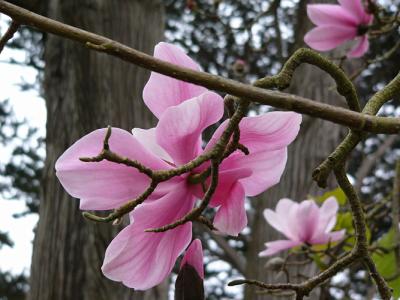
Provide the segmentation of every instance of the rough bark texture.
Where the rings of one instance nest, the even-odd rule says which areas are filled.
[[[274,209],[279,199],[284,198],[290,198],[296,201],[301,201],[307,199],[309,195],[317,195],[324,192],[313,181],[311,175],[314,168],[326,158],[342,139],[345,132],[343,128],[328,122],[303,116],[301,130],[296,140],[288,149],[288,159],[285,171],[279,184],[265,193],[252,200],[255,210],[251,226],[252,230],[251,239],[246,255],[247,261],[247,278],[252,278],[270,283],[287,281],[286,276],[281,272],[268,271],[265,267],[268,258],[259,259],[258,253],[265,248],[264,242],[282,239],[282,235],[266,223],[263,214],[264,209],[269,208]],[[335,92],[335,84],[328,76],[314,67],[307,65],[303,65],[296,72],[289,90],[293,93],[320,101],[328,104],[344,106],[344,99]],[[304,45],[302,41],[305,34],[310,27],[306,12],[306,6],[310,1],[303,1],[299,3],[297,32],[296,33],[297,48]],[[293,297],[273,296],[269,294],[256,294],[256,288],[248,286],[245,289],[245,300],[259,300],[263,299],[276,300],[293,299]],[[316,273],[316,268],[310,266],[300,270],[301,274],[311,276]],[[304,278],[293,278],[299,270],[295,269],[290,272],[292,282],[304,280]],[[332,179],[327,190],[336,186],[336,182]],[[309,299],[319,299],[318,293],[314,293]],[[323,1],[319,0],[318,3],[331,1]]]
[[[147,128],[154,124],[154,118],[143,104],[141,95],[143,87],[149,75],[147,71],[112,58],[89,50],[75,43],[49,35],[45,47],[45,58],[46,68],[43,88],[48,112],[46,145],[47,153],[43,183],[43,194],[40,206],[40,218],[35,239],[31,275],[31,283],[30,300],[110,300],[167,299],[167,283],[158,288],[145,293],[134,292],[119,284],[106,279],[100,272],[100,268],[106,247],[116,233],[116,228],[108,224],[95,224],[84,220],[78,207],[78,201],[68,196],[55,177],[54,166],[56,159],[75,141],[92,130],[110,125],[129,130],[134,127]],[[47,16],[75,26],[107,36],[148,53],[152,53],[153,46],[162,39],[164,19],[163,5],[161,0],[122,0],[118,1],[100,0],[50,0]]]

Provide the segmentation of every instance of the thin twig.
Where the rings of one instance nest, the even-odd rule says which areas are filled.
[[[149,186],[143,193],[133,200],[126,203],[105,217],[101,217],[88,212],[83,212],[83,216],[88,219],[92,221],[99,222],[111,222],[118,219],[122,218],[125,215],[133,210],[139,205],[143,203],[154,191],[159,183],[152,181]]]
[[[218,178],[219,162],[216,160],[211,160],[211,182],[202,200],[200,205],[192,210],[182,218],[170,224],[157,228],[146,229],[145,232],[164,232],[173,229],[190,221],[195,221],[202,213],[207,207],[217,187],[218,183]]]
[[[2,52],[4,48],[7,43],[14,35],[18,30],[21,24],[14,20],[12,20],[10,25],[8,29],[2,37],[1,36],[0,43],[0,53]]]

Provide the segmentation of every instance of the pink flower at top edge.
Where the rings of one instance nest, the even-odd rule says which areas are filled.
[[[347,41],[357,39],[358,41],[348,54],[348,57],[360,57],[367,52],[369,45],[366,27],[373,21],[373,16],[366,11],[362,4],[361,0],[338,0],[340,5],[326,4],[311,4],[307,6],[307,13],[309,18],[317,27],[314,28],[305,35],[304,40],[311,48],[320,51],[332,50]]]
[[[153,72],[143,92],[144,101],[149,108],[159,119],[157,127],[149,129],[133,128],[132,133],[113,127],[109,143],[111,151],[142,163],[153,170],[169,169],[186,163],[203,152],[201,135],[204,129],[220,120],[223,115],[223,99],[217,94],[198,86],[173,79]],[[160,184],[150,198],[130,213],[131,223],[118,234],[107,248],[102,270],[107,277],[113,280],[123,282],[126,286],[141,290],[150,288],[162,282],[171,271],[178,257],[189,244],[192,236],[190,222],[163,233],[148,233],[145,229],[159,227],[171,223],[187,214],[194,206],[196,198],[203,196],[198,187],[187,183],[188,173]],[[286,147],[297,137],[302,115],[290,112],[273,112],[261,116],[244,118],[240,125],[241,141],[251,152],[247,156],[238,150],[221,164],[219,184],[210,206],[219,207],[213,224],[221,231],[235,236],[246,226],[247,220],[244,205],[245,195],[252,196],[260,193],[278,182],[286,163]],[[141,194],[150,184],[149,178],[135,169],[105,161],[93,163],[80,162],[79,157],[95,156],[101,151],[106,129],[99,129],[88,134],[71,146],[56,162],[56,173],[61,183],[69,194],[81,199],[80,208],[87,210],[103,210],[116,208]],[[200,69],[180,48],[166,43],[159,43],[155,49],[155,57],[178,65],[194,69]],[[205,150],[211,149],[226,126],[226,120],[217,130]]]
[[[293,201],[289,199],[281,199],[276,206],[276,212],[269,209],[264,210],[265,218],[269,224],[288,238],[287,240],[279,240],[265,243],[267,249],[259,253],[260,256],[269,256],[284,250],[289,249],[304,244],[314,245],[317,244],[325,244],[343,239],[345,232],[344,230],[331,232],[336,222],[336,217],[338,210],[338,204],[335,197],[329,197],[319,208],[313,200],[306,200],[299,203]]]

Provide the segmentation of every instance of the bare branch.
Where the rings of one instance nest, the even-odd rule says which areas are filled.
[[[399,118],[381,117],[362,114],[345,109],[313,101],[302,97],[276,91],[271,91],[255,87],[214,75],[185,68],[160,60],[105,37],[88,32],[50,19],[31,12],[2,0],[0,0],[0,12],[5,13],[22,24],[36,27],[40,30],[58,35],[84,44],[92,49],[106,53],[145,68],[174,78],[193,83],[215,90],[227,93],[250,101],[273,106],[281,109],[294,111],[330,121],[339,124],[347,126],[353,129],[378,133],[398,133],[400,129],[400,122]],[[397,93],[400,88],[400,82],[396,88]]]
[[[18,30],[20,26],[20,24],[14,20],[13,19],[8,29],[5,34],[1,37],[0,42],[0,53],[2,52],[6,44],[14,35]]]

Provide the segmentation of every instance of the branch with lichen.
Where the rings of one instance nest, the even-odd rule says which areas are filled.
[[[355,130],[377,133],[400,133],[400,120],[397,118],[373,116],[330,105],[324,104],[302,97],[277,91],[268,90],[210,74],[178,66],[158,59],[108,38],[44,17],[4,1],[0,0],[0,12],[6,14],[19,23],[28,25],[49,33],[82,43],[89,48],[118,58],[164,75],[188,82],[203,86],[209,89],[226,93],[253,102],[272,106],[280,109],[293,111],[329,121],[349,127]],[[324,68],[325,63],[314,55],[315,62],[319,67]],[[298,53],[292,58],[295,62]]]

